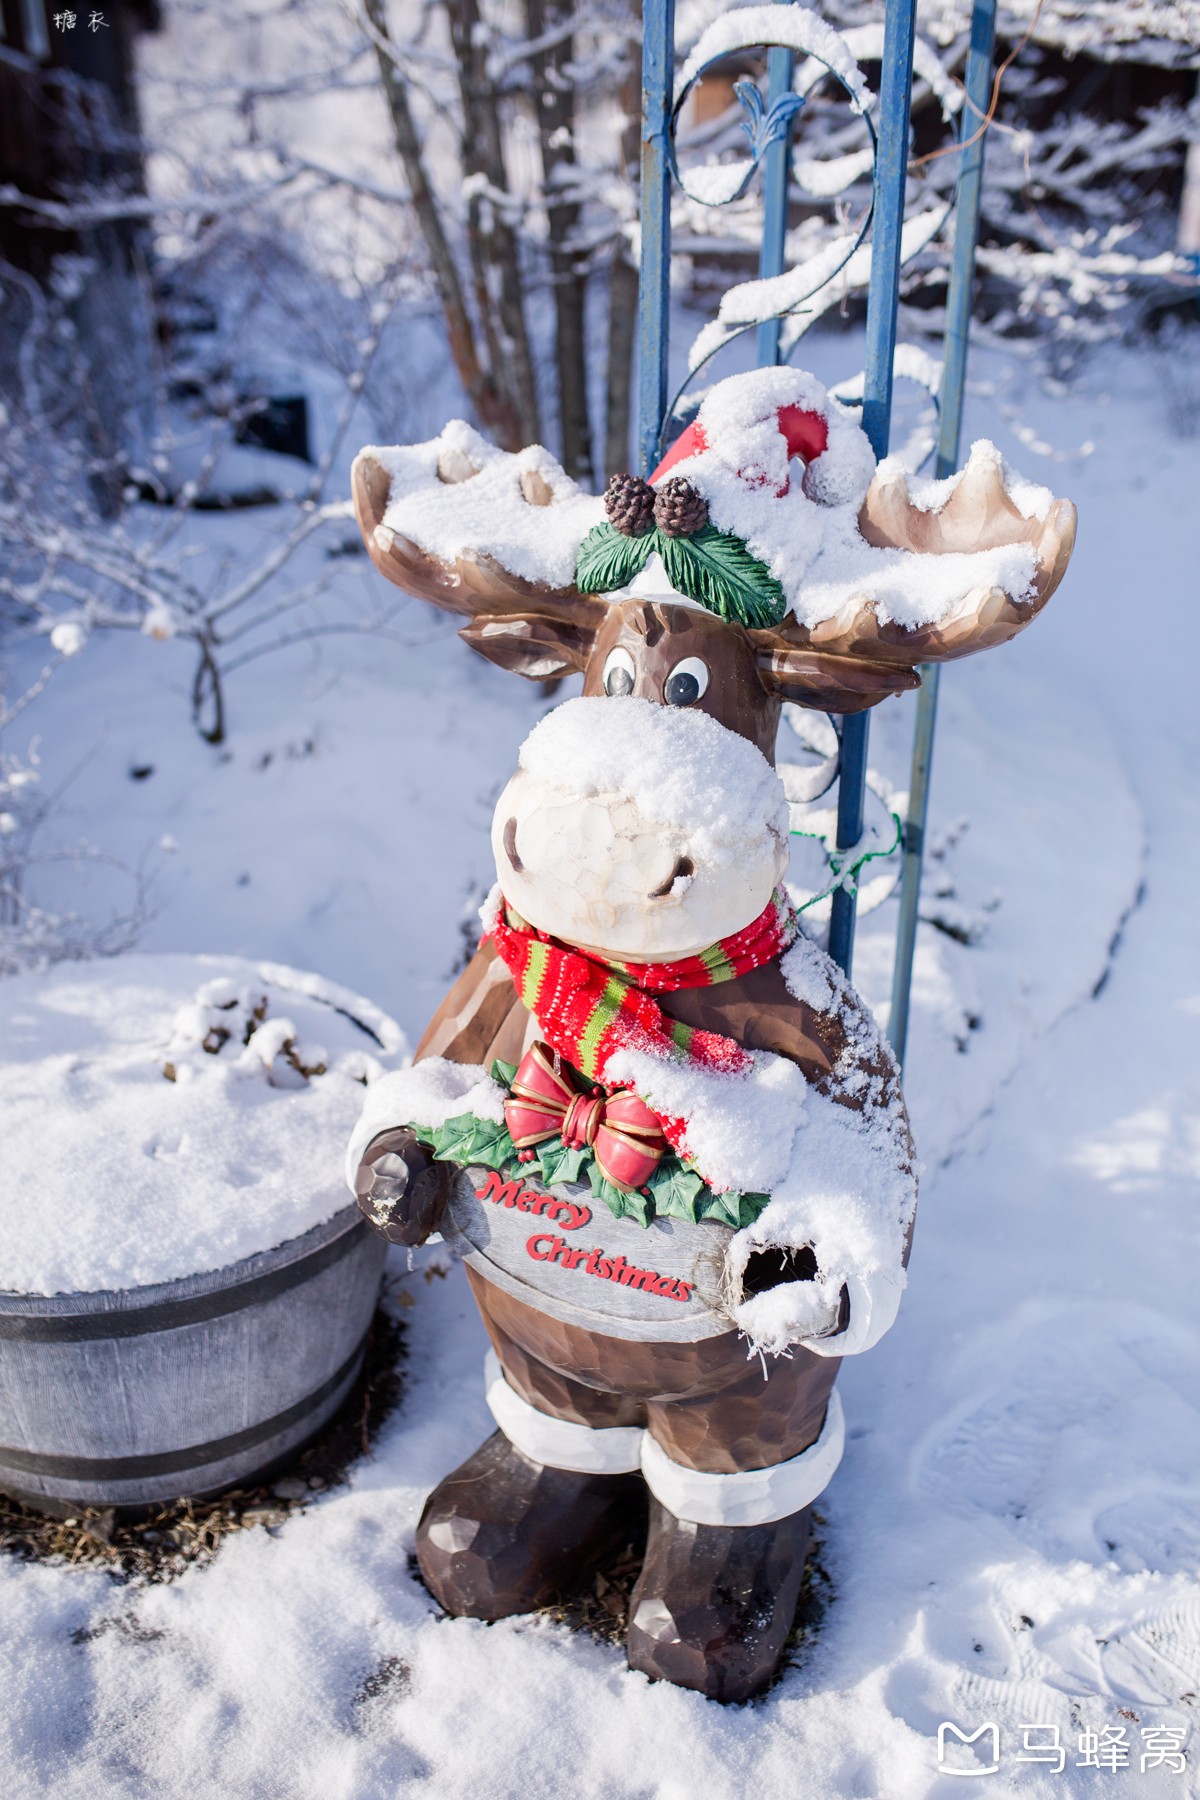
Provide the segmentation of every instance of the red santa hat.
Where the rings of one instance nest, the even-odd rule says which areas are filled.
[[[668,450],[649,480],[654,486],[670,473],[686,478],[703,493],[708,470],[702,460],[711,456],[753,490],[768,488],[780,499],[790,491],[792,459],[803,462],[802,488],[810,500],[827,505],[862,500],[875,469],[875,457],[857,419],[834,401],[813,375],[791,368],[768,368],[729,378],[708,391],[695,419]]]
[[[720,615],[757,628],[780,623],[787,610],[787,590],[819,550],[823,534],[820,514],[828,508],[861,503],[875,470],[875,457],[857,420],[835,402],[812,375],[788,368],[771,368],[731,377],[708,391],[697,416],[660,463],[649,483],[625,474],[612,477],[606,495],[607,524],[592,529],[580,547],[575,578],[581,590],[598,593],[623,590],[645,570],[649,580],[661,559],[670,587]],[[804,465],[795,487],[794,460]]]

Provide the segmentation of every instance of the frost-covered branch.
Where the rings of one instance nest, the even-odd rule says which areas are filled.
[[[1200,106],[1161,102],[1130,123],[1066,111],[1037,131],[1025,122],[1025,106],[1059,92],[1063,82],[1038,78],[1041,51],[1014,41],[987,131],[979,263],[991,341],[1012,333],[1085,344],[1137,330],[1147,310],[1196,273],[1185,257],[1174,255],[1174,228],[1164,186],[1200,132]],[[792,202],[805,212],[787,238],[787,274],[767,280],[737,281],[720,298],[717,317],[697,335],[688,358],[693,372],[742,330],[782,313],[785,348],[833,308],[863,303],[870,272],[870,243],[854,246],[871,202],[873,156],[865,119],[876,102],[856,87],[850,100],[835,88],[827,64],[853,86],[861,63],[879,60],[883,42],[882,8],[869,23],[847,6],[839,11],[856,22],[798,67],[794,86],[807,100],[793,125]],[[912,113],[929,149],[910,168],[903,249],[905,328],[940,336],[954,233],[953,202],[958,160],[955,137],[980,130],[972,117],[961,127],[966,36],[947,14],[934,35],[918,35]],[[685,181],[697,197],[677,193],[672,204],[673,250],[701,261],[722,247],[756,249],[761,233],[761,202],[753,184],[744,198],[720,208],[699,203],[736,183],[736,166],[744,167],[743,112],[733,105],[678,137]],[[700,31],[679,78],[692,74],[716,51],[733,52],[758,30],[771,34],[771,12],[731,12]],[[687,18],[710,17],[703,0],[694,0]],[[695,406],[695,394],[680,401],[680,416]],[[1035,19],[1033,0],[1017,38]],[[934,15],[927,7],[921,15],[927,31]],[[825,10],[840,23],[837,5]]]
[[[348,594],[343,565],[325,554],[332,533],[353,518],[348,500],[323,498],[395,312],[397,285],[391,277],[368,304],[369,326],[346,319],[349,341],[334,351],[341,378],[342,396],[315,467],[292,497],[267,494],[267,529],[239,537],[237,547],[221,541],[219,472],[258,401],[233,399],[214,386],[211,412],[198,431],[189,430],[176,402],[165,402],[142,463],[128,454],[115,465],[127,504],[111,513],[98,504],[89,476],[96,466],[80,439],[63,426],[78,373],[61,300],[11,284],[5,321],[42,346],[35,387],[13,394],[0,450],[0,630],[10,639],[47,637],[63,655],[79,651],[92,633],[116,631],[193,644],[197,658],[193,697],[198,726],[215,742],[225,733],[226,646],[238,645],[237,663],[327,631],[370,631],[379,620]],[[10,709],[14,717],[41,690],[37,684]],[[294,624],[283,637],[272,629],[286,616]],[[24,300],[24,328],[13,309]]]
[[[240,187],[228,192],[161,192],[150,196],[118,189],[106,193],[93,191],[77,202],[58,202],[32,196],[9,184],[0,184],[0,207],[23,209],[65,231],[84,230],[100,224],[124,220],[149,220],[176,213],[228,216],[244,211],[279,193],[306,170],[299,164],[262,183]]]

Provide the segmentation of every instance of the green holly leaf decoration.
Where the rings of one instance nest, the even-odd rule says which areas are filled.
[[[447,1120],[441,1127],[421,1129],[422,1141],[429,1142],[437,1160],[457,1163],[464,1166],[471,1162],[499,1170],[513,1155],[512,1139],[505,1125],[479,1119],[471,1113]]]
[[[711,1220],[735,1230],[751,1224],[768,1204],[767,1194],[714,1193],[696,1170],[669,1149],[645,1184],[649,1192],[626,1193],[612,1185],[603,1174],[590,1147],[567,1148],[557,1137],[536,1147],[534,1163],[521,1166],[507,1126],[464,1114],[448,1120],[440,1127],[417,1127],[421,1141],[429,1146],[436,1160],[467,1166],[473,1164],[512,1176],[538,1173],[548,1186],[588,1182],[593,1196],[607,1206],[616,1219],[630,1218],[647,1228],[655,1217],[675,1217],[691,1224]],[[493,1063],[493,1079],[499,1080],[504,1071],[515,1072],[512,1065]]]
[[[690,537],[669,538],[656,531],[657,548],[672,586],[723,618],[750,628],[762,629],[779,624],[788,609],[781,585],[749,551],[741,540],[708,524]]]
[[[651,1188],[656,1216],[673,1216],[694,1223],[701,1215],[697,1211],[698,1196],[707,1196],[709,1191],[701,1177],[672,1153],[663,1158],[647,1184]]]
[[[491,1063],[489,1073],[492,1080],[506,1090],[510,1089],[515,1078],[518,1065],[501,1061],[497,1059]]]
[[[656,546],[657,531],[652,531],[640,537],[631,538],[618,531],[609,523],[605,522],[592,528],[581,544],[577,559],[575,579],[577,587],[584,593],[605,593],[626,587],[645,565]]]
[[[652,1203],[640,1192],[627,1193],[615,1187],[606,1180],[594,1158],[589,1152],[588,1178],[594,1197],[604,1202],[616,1219],[630,1217],[643,1227],[648,1227],[655,1215]]]
[[[741,1194],[739,1198],[739,1228],[745,1228],[752,1224],[764,1210],[770,1201],[770,1195],[766,1193],[751,1192]]]
[[[536,1157],[543,1178],[548,1184],[576,1182],[582,1179],[587,1164],[593,1160],[591,1153],[586,1147],[570,1149],[563,1145],[560,1139],[551,1139],[536,1147]]]
[[[594,527],[584,539],[577,557],[576,584],[583,593],[606,593],[628,586],[655,551],[660,555],[670,581],[674,588],[724,619],[760,629],[778,625],[786,614],[787,602],[780,584],[739,538],[707,524],[689,537],[667,537],[656,527],[641,536],[629,538],[607,522]]]
[[[739,1228],[741,1220],[740,1216],[742,1195],[734,1190],[718,1193],[709,1190],[698,1204],[697,1210],[699,1218],[705,1220],[712,1220],[733,1229]]]

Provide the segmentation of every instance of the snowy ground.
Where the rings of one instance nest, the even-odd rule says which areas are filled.
[[[834,1598],[817,1641],[765,1701],[731,1712],[628,1672],[619,1654],[540,1623],[439,1621],[405,1567],[424,1493],[492,1428],[483,1403],[482,1335],[462,1278],[395,1277],[413,1292],[408,1399],[352,1482],[279,1530],[239,1533],[211,1566],[158,1589],[119,1588],[98,1572],[0,1563],[0,1760],[7,1797],[374,1800],[404,1788],[446,1796],[576,1795],[614,1800],[819,1796],[888,1800],[949,1793],[935,1763],[938,1724],[999,1726],[1001,1766],[988,1792],[1040,1795],[1194,1792],[1200,1747],[1189,1740],[1200,1688],[1200,1338],[1191,1320],[1196,1232],[1186,1209],[1200,1168],[1200,957],[1192,924],[1200,876],[1194,522],[1200,451],[1167,436],[1161,391],[1148,364],[1109,358],[1092,366],[1086,391],[1052,403],[1031,390],[1021,417],[1065,450],[1093,439],[1094,456],[1055,464],[1029,456],[983,399],[969,403],[966,438],[992,436],[1014,462],[1080,502],[1080,546],[1066,587],[1018,644],[946,672],[933,793],[929,909],[976,943],[922,927],[907,1087],[925,1173],[908,1295],[884,1345],[842,1371],[848,1454],[821,1504]],[[488,883],[490,806],[542,704],[536,691],[471,658],[445,623],[413,604],[408,647],[343,643],[321,663],[264,661],[233,690],[234,733],[224,753],[195,740],[186,721],[187,654],[177,645],[95,643],[60,675],[37,710],[51,774],[97,748],[68,791],[58,829],[130,857],[170,833],[147,950],[225,950],[309,967],[376,999],[416,1040],[459,955],[462,907]],[[856,972],[872,1003],[886,1003],[891,905],[861,925]],[[910,726],[906,707],[891,702],[874,716],[871,762],[902,788]],[[1144,1727],[1187,1731],[1189,1770],[1138,1769]],[[1125,1731],[1129,1769],[1081,1766],[1080,1734]],[[1015,1760],[1032,1725],[1059,1730],[1067,1768]],[[851,368],[844,338],[806,346],[822,380]]]

